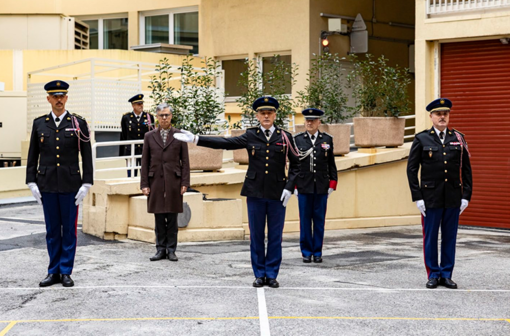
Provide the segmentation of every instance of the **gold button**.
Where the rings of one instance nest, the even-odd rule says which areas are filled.
[[[57,153],[56,157],[59,158],[60,157]]]
[[[58,164],[57,162],[57,166],[60,166],[59,162]]]
[[[313,165],[316,166],[316,164]]]
[[[444,143],[443,146],[444,147],[445,147]]]
[[[268,163],[266,163],[266,168],[268,165]]]
[[[265,144],[268,146],[269,146],[269,143]]]
[[[316,170],[312,171],[315,173],[316,173]]]
[[[71,137],[72,136],[75,134],[71,133]]]
[[[140,129],[137,130],[140,131]]]
[[[427,187],[427,185],[424,186]]]
[[[265,171],[265,174],[268,174],[268,171]]]
[[[56,148],[58,151],[59,147],[59,146],[57,146]]]
[[[443,154],[444,155],[446,155],[445,151]]]
[[[449,179],[445,179],[445,182],[449,181],[447,180]]]
[[[59,141],[59,138],[57,136],[56,140]]]
[[[266,157],[266,161],[267,160],[270,158]]]
[[[266,150],[266,153],[269,153],[269,150]]]
[[[445,170],[445,173],[447,173],[447,170]]]
[[[57,134],[59,131],[60,130],[56,130]]]
[[[444,161],[444,164],[447,164],[447,161]]]

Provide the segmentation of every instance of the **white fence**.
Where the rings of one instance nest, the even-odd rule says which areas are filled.
[[[438,14],[445,14],[479,10],[492,9],[496,9],[504,7],[510,7],[510,0],[429,0],[426,2],[427,10],[427,14],[431,15]]]

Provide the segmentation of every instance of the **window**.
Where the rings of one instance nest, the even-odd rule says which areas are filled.
[[[274,67],[274,64],[275,60],[274,56],[270,56],[268,57],[262,57],[262,71],[265,78],[267,73],[267,72],[271,71]],[[284,61],[290,67],[292,66],[292,62],[291,55],[281,55],[276,58],[276,61]],[[291,94],[292,92],[292,87],[290,81],[290,74],[287,76],[285,76],[285,80],[289,82],[286,84],[285,93],[287,94]]]
[[[198,32],[198,16],[197,7],[188,7],[174,10],[164,10],[147,12],[141,13],[140,24],[140,44],[166,43],[171,44],[193,46],[191,53],[198,54],[199,39]]]
[[[245,59],[236,59],[232,60],[226,60],[222,61],[222,69],[224,70],[225,84],[225,92],[228,97],[238,97],[243,94],[244,88],[237,85],[239,81],[241,73],[247,70],[247,66],[245,63]]]
[[[78,18],[89,25],[89,49],[119,49],[128,50],[128,18],[98,18],[96,19]]]

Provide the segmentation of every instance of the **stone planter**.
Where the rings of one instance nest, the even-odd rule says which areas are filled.
[[[213,171],[221,169],[223,162],[223,150],[219,149],[212,149],[196,145],[192,143],[188,143],[189,158],[190,164],[190,170],[196,170]]]
[[[233,158],[234,162],[245,165],[248,164],[249,159],[247,150],[245,149],[239,149],[233,151]],[[231,130],[232,136],[233,137],[239,136],[245,133],[246,131],[247,130],[236,129],[235,130]]]
[[[326,132],[333,136],[334,156],[344,155],[350,152],[350,144],[351,126],[344,124],[322,124],[318,127],[321,132]],[[304,125],[295,125],[296,131],[294,134],[301,132],[305,132],[306,130]]]
[[[353,119],[355,144],[358,147],[379,147],[383,146],[392,147],[397,147],[403,145],[404,141],[405,123],[405,119],[392,117],[357,117]]]

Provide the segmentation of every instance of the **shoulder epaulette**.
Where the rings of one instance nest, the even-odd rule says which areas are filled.
[[[133,112],[127,112],[122,115],[125,116],[130,114]]]
[[[293,136],[295,137],[303,134],[306,132],[300,132],[298,133],[297,133]]]
[[[75,113],[72,113],[72,115],[76,117],[85,121],[87,120],[83,117]]]
[[[430,129],[426,129],[422,131],[416,134],[427,133],[431,130]]]
[[[463,136],[465,135],[461,132],[455,129],[452,129],[453,131],[458,133],[462,135]]]
[[[47,117],[48,115],[49,114],[45,114],[41,115],[35,118],[34,120],[44,117]]]
[[[322,132],[322,133],[327,135],[331,137],[332,138],[334,138],[332,135],[326,132]]]

